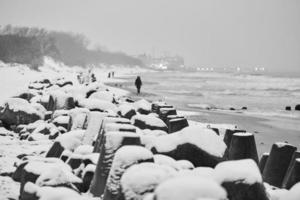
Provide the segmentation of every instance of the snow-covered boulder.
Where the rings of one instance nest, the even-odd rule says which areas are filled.
[[[153,192],[158,185],[176,174],[176,171],[172,168],[152,163],[143,163],[134,165],[127,169],[121,178],[121,183],[122,197],[126,200],[143,200],[143,197],[148,193]]]
[[[158,153],[170,156],[176,160],[181,160],[181,159],[190,161],[196,167],[200,166],[204,166],[213,167],[221,161],[225,160],[223,158],[226,148],[226,146],[221,137],[217,135],[210,129],[206,129],[200,126],[193,126],[187,127],[180,131],[175,133],[164,136],[157,137],[153,142],[153,143],[150,147],[153,153]]]
[[[214,172],[215,178],[227,191],[229,199],[234,200],[241,200],[239,199],[248,200],[268,200],[268,196],[262,181],[262,177],[260,173],[259,169],[256,163],[251,159],[243,159],[245,160],[231,161],[227,161],[219,163],[216,167]]]
[[[279,200],[298,200],[300,197],[300,183],[295,184],[289,191],[288,191],[284,197]]]
[[[154,199],[159,200],[192,200],[203,199],[222,200],[227,199],[226,191],[221,187],[218,183],[211,179],[202,178],[189,176],[178,176],[167,180],[160,184],[155,190],[154,195]]]
[[[84,108],[74,108],[69,111],[70,121],[70,130],[85,129],[86,129],[88,123],[87,122],[90,111],[88,109]]]
[[[169,133],[173,133],[181,130],[184,128],[189,126],[187,119],[183,117],[174,118],[176,117],[169,119],[167,119],[167,124]]]
[[[0,112],[0,120],[1,120],[3,124],[10,126],[11,125],[28,124],[44,118],[44,116],[42,112],[41,112],[32,105],[27,101],[23,99],[19,98],[9,98],[5,103],[2,110]]]
[[[141,129],[159,130],[168,131],[168,128],[166,124],[160,119],[150,114],[146,115],[138,114],[139,115],[135,115],[132,119],[134,125]]]
[[[52,121],[53,124],[58,127],[62,127],[66,129],[67,130],[71,129],[70,128],[70,116],[59,116],[55,118]]]

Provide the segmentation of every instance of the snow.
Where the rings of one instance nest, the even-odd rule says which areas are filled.
[[[168,156],[160,154],[156,154],[152,157],[154,157],[154,163],[159,164],[157,165],[162,165],[169,166],[175,169],[177,169],[177,165],[176,160],[175,160],[172,158]]]
[[[228,161],[222,162],[218,164],[215,168],[215,176],[216,180],[221,183],[226,182],[240,182],[251,185],[255,183],[262,183],[262,177],[257,165],[252,159],[243,159],[245,160]]]
[[[179,170],[188,169],[193,169],[195,168],[193,164],[189,161],[187,160],[178,160],[177,162],[176,160],[176,165]]]
[[[97,109],[105,111],[110,110],[115,110],[118,108],[112,103],[107,101],[96,99],[82,99],[84,98],[80,99],[79,100],[78,102],[79,106],[90,109]]]
[[[140,164],[134,165],[127,169],[123,175],[120,182],[121,182],[122,190],[126,199],[137,199],[137,197],[135,196],[141,196],[138,199],[142,199],[141,198],[144,194],[152,191],[162,182],[173,176],[176,173],[174,169],[156,164],[152,163],[142,163]]]
[[[282,148],[287,146],[294,147],[292,145],[285,142],[276,142],[275,144],[278,148]]]
[[[300,183],[295,184],[292,188],[291,188],[289,192],[287,192],[285,196],[283,196],[285,197],[279,200],[299,200],[300,198]]]
[[[135,133],[131,132],[125,132],[111,131],[106,133],[106,146],[115,150],[120,147],[122,143],[124,138],[127,137],[135,138],[139,138],[140,136]]]
[[[216,182],[211,179],[202,178],[189,176],[177,176],[177,177],[169,179],[159,185],[155,190],[155,200],[183,200],[181,199],[189,200],[194,200],[204,198],[208,198],[215,199],[219,200],[226,199],[227,195],[226,191]]]
[[[248,132],[244,133],[246,132],[238,132],[233,134],[236,136],[243,136],[245,137],[249,136],[253,136],[253,134]]]
[[[106,113],[94,112],[90,112],[89,116],[88,117],[88,124],[83,141],[84,145],[85,144],[91,145],[93,141],[93,138],[97,136],[100,132],[102,121],[105,116],[107,116],[107,114]]]

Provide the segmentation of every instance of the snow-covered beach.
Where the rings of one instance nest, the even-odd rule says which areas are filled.
[[[1,126],[0,133],[0,199],[18,199],[20,194],[22,199],[30,199],[35,196],[42,199],[64,199],[60,192],[64,193],[69,197],[81,199],[100,199],[99,195],[102,187],[103,199],[118,199],[117,195],[122,194],[124,199],[196,199],[207,198],[219,200],[227,199],[228,195],[239,196],[235,187],[239,187],[242,192],[250,185],[249,193],[242,193],[250,199],[283,200],[287,194],[292,200],[297,199],[299,184],[290,190],[280,189],[276,190],[267,184],[263,182],[262,173],[256,164],[263,152],[270,152],[273,143],[280,141],[289,143],[299,147],[299,139],[297,117],[282,116],[278,117],[270,116],[265,117],[249,114],[245,112],[216,109],[208,110],[188,106],[187,97],[177,98],[168,94],[164,97],[160,88],[150,81],[153,70],[120,66],[92,68],[97,80],[97,85],[91,83],[86,86],[79,84],[77,78],[78,73],[88,71],[78,67],[71,68],[47,58],[39,71],[33,71],[25,66],[1,64],[0,71],[0,77],[4,84],[0,85],[1,101],[5,102],[11,97],[26,91],[28,86],[39,88],[45,83],[33,83],[37,80],[46,79],[57,80],[56,85],[49,87],[64,93],[52,93],[58,97],[57,105],[61,105],[59,98],[67,94],[77,99],[80,108],[68,110],[57,110],[52,113],[50,121],[42,121],[25,126],[18,134]],[[257,151],[256,156],[245,154],[245,158],[252,158],[256,161],[248,159],[233,161],[226,161],[228,156],[234,160],[234,150],[230,150],[223,138],[227,130],[234,130],[238,128],[251,133],[233,134],[237,137],[255,137]],[[173,123],[187,118],[189,126],[184,128],[177,127],[179,131],[171,134],[163,120],[170,120],[162,113],[176,111],[178,118],[174,118]],[[89,174],[97,174],[103,178],[101,166],[110,170],[106,172],[107,182],[105,188],[94,175],[88,188],[83,188],[81,181],[85,181]],[[144,82],[141,95],[136,95],[132,83],[137,74],[142,75]],[[43,102],[37,93],[37,98],[28,103],[21,101],[9,101],[17,109],[23,109],[20,105],[35,105],[34,101]],[[106,133],[106,141],[100,154],[91,153],[100,146],[101,134],[97,135],[99,129]],[[21,173],[27,173],[28,177],[21,178],[21,190],[15,174],[23,162],[26,166]],[[156,113],[144,114],[150,112],[152,100],[152,113],[153,105],[167,107]],[[85,127],[81,117],[90,111],[87,127]],[[141,145],[145,147],[129,146],[122,146],[127,137],[129,143]],[[94,88],[96,93],[87,98],[80,97]],[[29,179],[33,173],[38,177],[35,183]],[[65,150],[59,153],[55,144],[61,145]],[[115,78],[108,78],[108,72],[115,71]],[[70,128],[69,119],[78,116]],[[51,89],[43,88],[43,92],[52,94]],[[158,100],[165,100],[168,104],[154,103]],[[112,98],[116,98],[119,104],[111,103]],[[61,159],[47,158],[51,153],[53,158],[57,156]],[[175,94],[183,97],[182,91]],[[58,127],[61,133],[55,136]],[[112,161],[110,157],[112,152],[115,157]],[[108,115],[119,117],[104,118]],[[72,81],[74,85],[64,85]],[[245,153],[251,150],[244,148]],[[286,144],[280,144],[276,146],[286,146]],[[66,79],[56,79],[62,76]],[[65,187],[58,187],[61,183]],[[259,197],[252,197],[257,193]],[[150,74],[149,78],[143,75]],[[65,86],[58,87],[60,83]],[[49,130],[47,134],[42,131]],[[93,147],[91,141],[95,141]],[[131,166],[127,171],[127,165]],[[51,137],[58,139],[47,139]],[[172,194],[174,190],[178,191]]]

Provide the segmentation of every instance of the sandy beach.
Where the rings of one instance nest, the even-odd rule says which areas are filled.
[[[190,120],[204,123],[227,124],[235,124],[241,129],[243,129],[255,134],[258,153],[260,157],[264,152],[269,152],[272,145],[276,142],[287,142],[299,147],[300,143],[300,129],[299,118],[295,118],[279,116],[261,116],[242,113],[234,111],[206,110],[188,107],[187,102],[183,102],[182,99],[178,99],[170,98],[157,94],[152,90],[148,90],[147,85],[155,85],[158,83],[152,82],[145,82],[143,83],[147,89],[142,90],[141,94],[137,96],[133,81],[134,83],[135,76],[132,75],[128,76],[123,76],[117,77],[115,83],[112,78],[107,84],[116,87],[124,89],[130,92],[129,96],[134,99],[140,99],[144,98],[150,101],[159,100],[163,100],[176,107],[178,110],[189,111],[193,112],[194,114],[186,117]]]

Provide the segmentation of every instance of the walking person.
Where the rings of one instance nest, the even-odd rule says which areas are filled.
[[[135,81],[135,85],[137,89],[137,94],[140,94],[140,90],[142,85],[142,82],[140,76],[137,76],[136,80]]]

